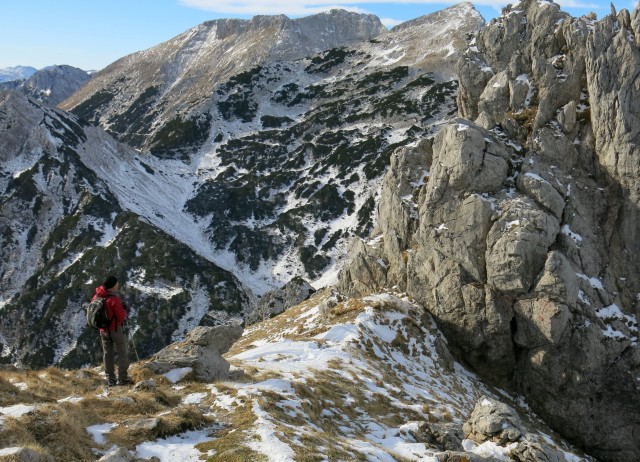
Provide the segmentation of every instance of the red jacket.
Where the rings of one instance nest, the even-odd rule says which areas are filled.
[[[106,298],[105,305],[106,314],[109,319],[111,319],[111,323],[108,329],[109,332],[115,331],[118,327],[122,325],[127,316],[127,312],[124,307],[122,300],[115,293],[107,291],[102,285],[96,288],[95,294],[92,298],[92,300],[98,297]],[[105,332],[107,329],[100,329],[100,332]]]

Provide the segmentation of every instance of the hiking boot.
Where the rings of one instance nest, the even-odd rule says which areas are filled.
[[[115,379],[108,379],[107,382],[107,387],[112,387],[117,385],[117,383]]]
[[[118,385],[122,386],[129,385],[133,385],[134,383],[134,381],[130,378],[124,378],[126,379],[118,380]]]

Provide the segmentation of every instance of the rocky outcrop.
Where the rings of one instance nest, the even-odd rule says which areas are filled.
[[[227,378],[231,366],[221,355],[227,352],[236,341],[241,337],[243,330],[239,325],[222,325],[214,327],[198,327],[189,333],[184,341],[175,343],[166,347],[151,358],[144,366],[156,373],[162,374],[178,368],[191,368],[195,379],[206,382]]]
[[[640,36],[640,13],[616,12],[601,21],[567,16],[555,3],[525,0],[509,8],[480,32],[460,64],[459,119],[447,124],[432,138],[394,153],[378,209],[378,224],[372,240],[356,242],[339,279],[342,292],[361,294],[379,287],[400,287],[428,308],[449,340],[449,347],[487,378],[523,393],[533,408],[558,431],[603,461],[631,461],[640,458],[640,352],[638,347],[637,296],[640,291],[639,239],[638,146],[640,142],[637,107],[640,100],[634,77],[639,71],[637,41]],[[521,450],[521,460],[535,460],[535,448]],[[353,285],[354,275],[362,279]]]
[[[305,280],[300,277],[296,277],[280,289],[266,293],[260,300],[254,309],[245,319],[247,325],[252,324],[267,319],[283,312],[288,308],[296,305],[309,298],[316,290]]]
[[[563,454],[546,444],[542,438],[527,431],[525,425],[518,415],[515,410],[505,404],[482,396],[477,403],[468,421],[463,424],[464,437],[476,443],[481,444],[488,441],[509,449],[509,455],[511,459],[520,462],[562,462],[566,460]]]

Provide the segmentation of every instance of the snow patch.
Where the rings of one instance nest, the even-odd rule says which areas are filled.
[[[180,368],[174,369],[162,375],[165,377],[172,383],[177,383],[188,374],[194,370],[190,367],[186,367],[184,368]]]

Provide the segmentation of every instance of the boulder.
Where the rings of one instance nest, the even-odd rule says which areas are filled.
[[[462,451],[462,446],[463,432],[459,425],[451,423],[443,423],[423,422],[419,424],[417,431],[413,435],[418,442],[422,442],[430,446],[434,446],[445,451]]]
[[[519,176],[517,184],[518,190],[531,197],[541,206],[559,220],[562,218],[562,214],[565,206],[565,200],[552,185],[538,174],[531,172],[527,172]]]
[[[138,419],[132,419],[124,421],[123,425],[130,429],[135,430],[152,430],[156,428],[160,423],[160,419],[156,417],[152,418]]]
[[[480,114],[485,114],[485,122],[480,125],[490,130],[495,125],[501,123],[504,116],[508,111],[510,96],[510,83],[507,71],[501,71],[490,79],[487,83],[484,90],[480,96],[478,106]]]
[[[388,266],[382,257],[383,253],[379,241],[374,241],[366,242],[359,238],[355,238],[351,245],[347,259],[339,275],[338,287],[340,292],[349,296],[366,295],[373,293],[385,285]]]
[[[490,134],[476,125],[460,119],[443,127],[434,140],[432,169],[427,194],[427,203],[432,204],[439,201],[447,187],[459,192],[494,192],[499,190],[508,173],[508,166],[507,162],[508,154],[499,144],[493,141]]]
[[[463,428],[465,438],[470,439],[477,443],[483,443],[486,441],[491,441],[501,445],[505,445],[520,440],[523,435],[523,425],[517,413],[511,408],[504,404],[486,397],[481,397],[478,401],[468,421],[464,423]]]
[[[229,375],[230,364],[222,357],[241,336],[244,329],[238,325],[223,325],[213,327],[207,327],[199,326],[189,333],[184,341],[171,344],[152,357],[145,365],[155,373],[162,374],[174,369],[189,367],[193,369],[193,374],[197,380],[208,382],[225,378]]]

